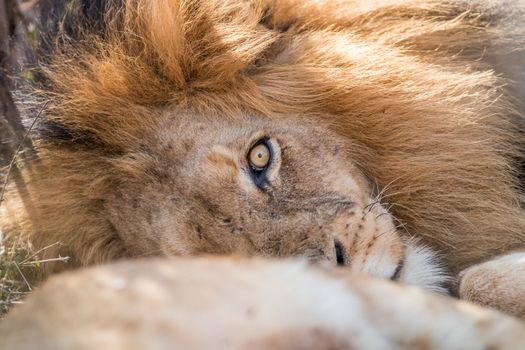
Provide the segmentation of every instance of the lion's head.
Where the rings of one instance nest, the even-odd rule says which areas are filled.
[[[167,113],[153,133],[144,136],[144,148],[130,153],[113,165],[121,172],[118,182],[108,191],[104,207],[112,224],[131,255],[179,255],[224,254],[259,255],[270,257],[302,256],[314,260],[326,260],[377,276],[407,281],[431,287],[442,281],[429,250],[416,248],[408,239],[402,240],[396,222],[383,206],[371,183],[353,160],[352,154],[365,151],[363,147],[339,136],[320,125],[305,122],[298,124],[296,118],[275,120],[254,116],[231,120],[219,118]]]

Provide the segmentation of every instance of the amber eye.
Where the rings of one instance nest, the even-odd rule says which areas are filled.
[[[261,143],[252,148],[249,154],[249,159],[250,165],[254,168],[258,170],[262,170],[268,166],[270,160],[271,154],[269,147],[265,143]]]

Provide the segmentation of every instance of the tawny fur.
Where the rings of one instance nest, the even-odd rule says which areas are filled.
[[[484,263],[470,267],[461,273],[461,284],[459,290],[459,294],[460,298],[474,302],[481,305],[490,306],[497,309],[504,310],[508,313],[518,317],[525,318],[525,281],[523,277],[525,273],[525,253],[512,253]]]
[[[6,349],[28,350],[97,349],[131,350],[184,349],[301,349],[324,350],[379,349],[520,349],[525,346],[525,325],[517,319],[467,303],[424,292],[418,289],[345,272],[341,269],[315,269],[303,262],[271,261],[256,259],[209,258],[200,259],[176,258],[145,261],[132,261],[90,268],[80,272],[61,274],[51,278],[22,305],[14,309],[0,325],[1,346]]]
[[[524,146],[517,125],[518,114],[505,96],[504,81],[482,59],[484,51],[506,40],[516,47],[524,43],[523,31],[504,33],[498,23],[506,23],[502,3],[435,1],[327,1],[223,1],[129,0],[124,9],[112,12],[107,21],[108,30],[104,37],[90,36],[79,44],[66,46],[46,69],[51,85],[42,95],[49,103],[42,118],[66,126],[76,143],[43,139],[37,143],[39,160],[25,169],[26,188],[10,189],[2,206],[1,227],[7,235],[26,236],[37,248],[60,241],[80,264],[86,265],[126,256],[126,251],[105,216],[103,197],[112,186],[133,177],[140,183],[152,159],[137,150],[150,147],[151,134],[159,128],[159,118],[168,110],[175,114],[206,115],[235,120],[244,115],[264,116],[276,120],[285,117],[326,123],[335,132],[359,146],[352,154],[355,165],[379,188],[394,217],[404,224],[407,232],[441,252],[445,264],[453,273],[492,256],[525,246],[525,216],[520,204],[516,166]],[[59,252],[51,247],[47,252],[50,256]]]

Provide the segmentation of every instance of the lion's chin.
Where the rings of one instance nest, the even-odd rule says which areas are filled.
[[[411,241],[406,244],[404,264],[399,276],[399,281],[402,283],[417,286],[430,291],[442,294],[449,293],[446,287],[452,280],[440,263],[437,254],[429,248],[419,244],[415,241]]]

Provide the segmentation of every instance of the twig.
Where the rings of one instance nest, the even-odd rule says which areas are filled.
[[[8,292],[10,293],[8,294],[13,295],[27,295],[31,293],[32,292],[26,291],[28,292],[22,291],[16,291],[12,290]]]
[[[31,266],[43,263],[60,261],[63,262],[68,262],[70,258],[69,256],[62,257],[60,256],[56,258],[51,258],[47,259],[30,261],[23,263],[19,264],[22,266]]]
[[[12,263],[13,263],[16,268],[26,284],[29,290],[32,291],[31,285],[29,283],[25,276],[22,272],[20,268],[17,263],[13,261]]]
[[[7,306],[13,305],[22,304],[25,302],[21,301],[8,300],[6,301],[0,301],[0,305],[9,305]]]
[[[37,115],[32,122],[18,146],[8,167],[7,172],[5,176],[5,180],[3,186],[2,191],[0,195],[0,206],[3,201],[9,178],[13,166],[17,158],[17,157],[21,150],[24,143],[35,124],[36,122],[40,117],[42,113],[47,106],[49,102],[50,101],[46,101],[46,102],[41,108]]]
[[[31,255],[25,258],[21,263],[22,265],[26,263],[30,260],[37,256],[40,252],[44,251],[54,246],[63,244],[59,241],[44,247],[40,249]]]

